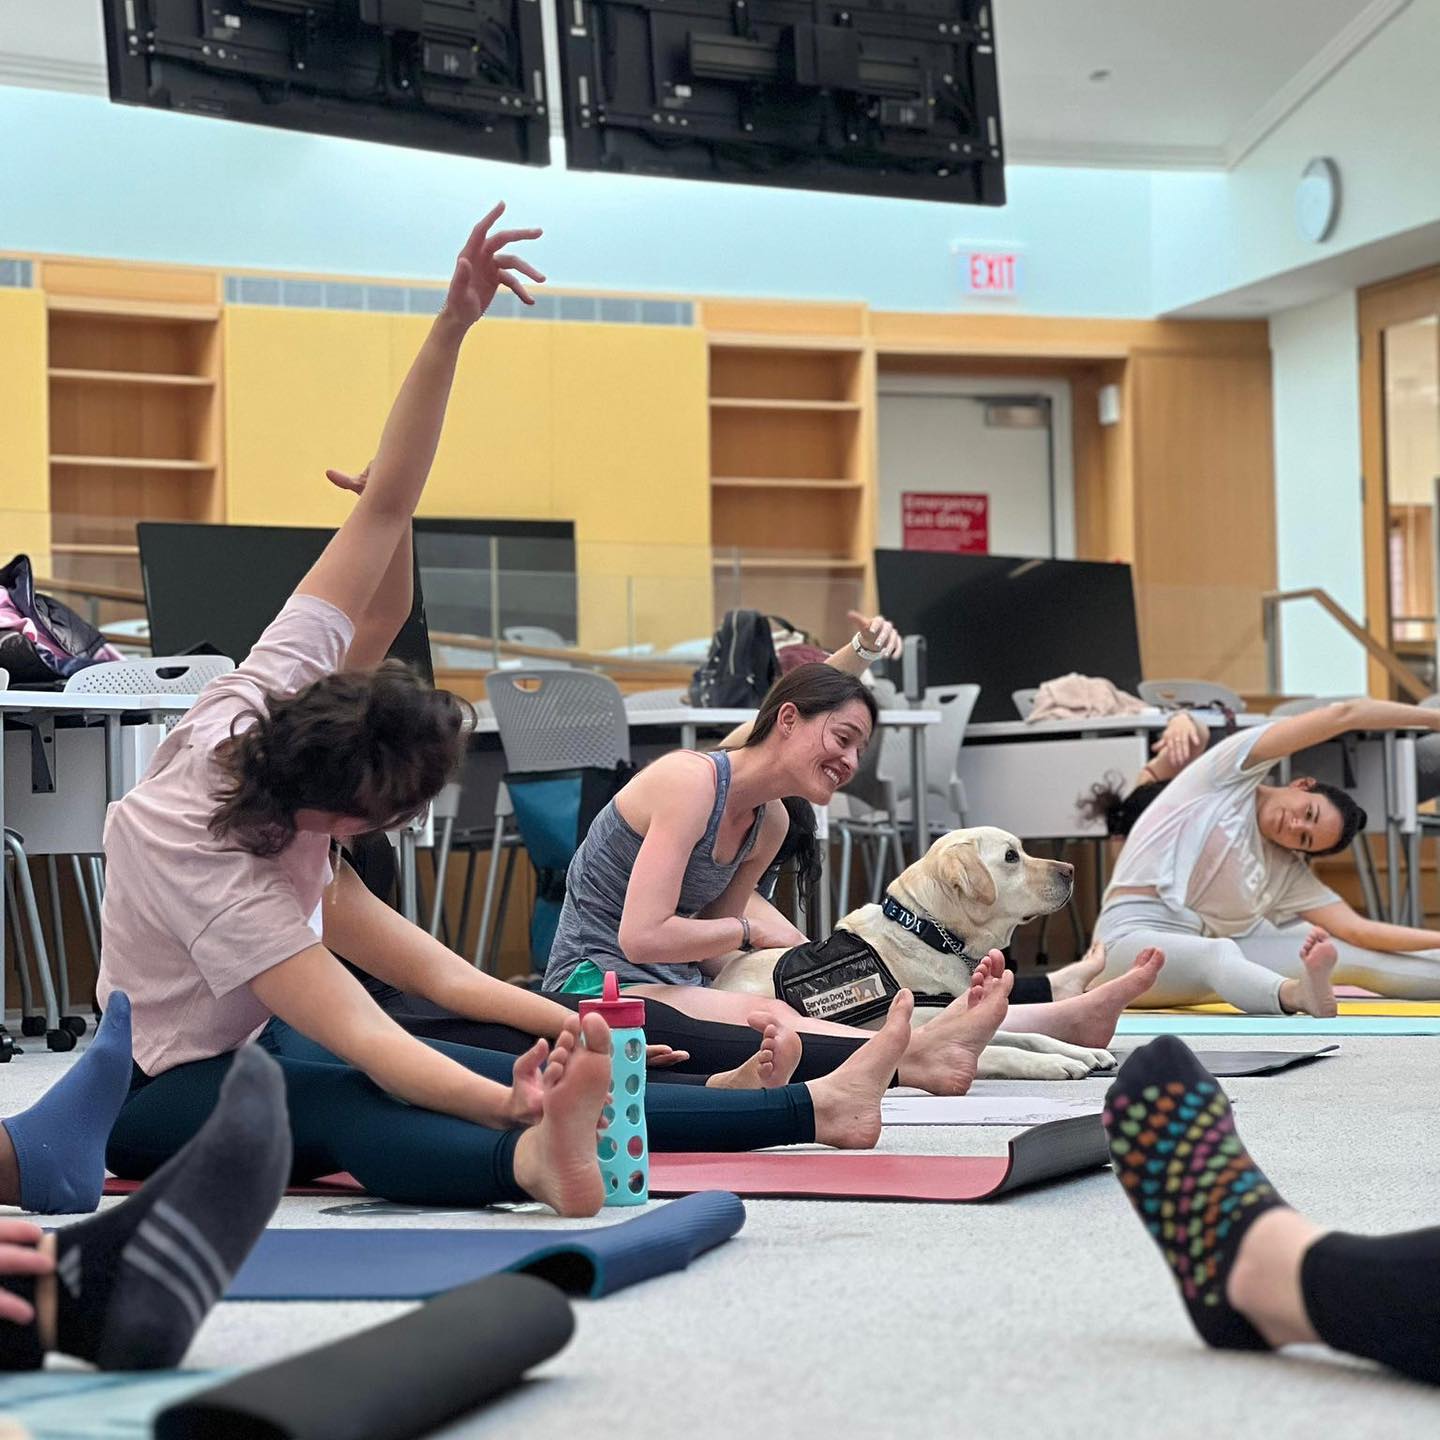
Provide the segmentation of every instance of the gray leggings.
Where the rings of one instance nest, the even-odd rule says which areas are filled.
[[[1155,986],[1135,1003],[1138,1007],[1159,1008],[1224,1001],[1247,1013],[1282,1014],[1279,994],[1282,981],[1302,974],[1299,951],[1310,927],[1302,922],[1281,928],[1264,922],[1242,937],[1209,937],[1197,932],[1192,922],[1151,897],[1123,897],[1106,906],[1100,917],[1095,936],[1108,946],[1104,981],[1127,971],[1142,949],[1154,945],[1164,950],[1167,959]],[[1334,983],[1361,986],[1390,998],[1440,1001],[1440,950],[1399,953],[1376,952],[1334,940],[1339,957]]]

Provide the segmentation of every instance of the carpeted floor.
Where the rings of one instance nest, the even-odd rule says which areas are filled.
[[[540,1435],[577,1425],[718,1440],[739,1436],[915,1436],[1156,1437],[1434,1435],[1440,1425],[1440,1393],[1370,1369],[1299,1350],[1282,1358],[1208,1353],[1195,1340],[1160,1261],[1110,1176],[1101,1174],[989,1206],[751,1202],[742,1234],[689,1270],[594,1304],[579,1302],[576,1340],[518,1393],[444,1436]],[[1271,1078],[1227,1081],[1242,1133],[1283,1194],[1322,1222],[1370,1232],[1440,1223],[1440,1151],[1434,1143],[1440,1038],[1345,1038],[1341,1055]],[[198,1337],[186,1364],[207,1369],[280,1358],[400,1312],[396,1305],[220,1305]],[[275,1225],[554,1225],[552,1216],[481,1213],[346,1217],[327,1199],[287,1199]],[[1010,1132],[990,1129],[909,1128],[887,1131],[881,1147],[896,1152],[999,1153]],[[25,1107],[70,1061],[32,1048],[0,1072],[0,1113]],[[1225,1041],[1228,1048],[1286,1048],[1286,1040]],[[1105,1081],[1067,1084],[1065,1094],[1103,1093]],[[1012,1082],[995,1087],[1004,1094],[1046,1088]]]

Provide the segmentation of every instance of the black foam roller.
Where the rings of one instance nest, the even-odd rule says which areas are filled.
[[[405,1440],[427,1434],[515,1386],[529,1369],[558,1352],[572,1336],[575,1321],[568,1301],[556,1287],[530,1276],[506,1274],[489,1277],[447,1293],[403,1317],[335,1343],[256,1370],[163,1410],[155,1420],[155,1440]]]

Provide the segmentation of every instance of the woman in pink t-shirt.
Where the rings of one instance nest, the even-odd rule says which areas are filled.
[[[235,1051],[254,1037],[282,1064],[295,1149],[294,1179],[349,1170],[372,1192],[405,1202],[473,1204],[538,1197],[565,1214],[593,1214],[603,1199],[594,1142],[609,1084],[608,1029],[595,1017],[581,1025],[563,1006],[485,976],[374,899],[347,866],[331,871],[332,841],[392,826],[421,811],[457,767],[463,748],[462,703],[382,659],[413,605],[411,519],[433,460],[463,338],[503,285],[531,304],[525,281],[544,277],[506,246],[539,237],[539,230],[495,230],[499,205],[473,231],[458,259],[445,302],[398,396],[353,512],[251,653],[233,673],[210,684],[160,748],[142,782],[110,810],[105,831],[107,873],[99,998],[126,991],[133,1005],[134,1084],[108,1144],[109,1167],[124,1178],[145,1178],[175,1153],[206,1119]],[[720,1085],[657,1085],[647,1100],[652,1145],[670,1149],[744,1149],[794,1143],[872,1146],[879,1134],[879,1101],[910,1035],[903,1014],[833,1073],[803,1085],[784,1084],[771,1042]],[[386,1015],[334,952],[370,975],[471,1019],[499,1022],[542,1037],[521,1057],[415,1039]]]

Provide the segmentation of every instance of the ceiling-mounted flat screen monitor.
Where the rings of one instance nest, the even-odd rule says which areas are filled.
[[[103,0],[110,94],[115,101],[278,127],[534,165],[550,163],[540,0],[192,0]]]
[[[241,663],[335,534],[322,528],[143,522],[136,527],[153,654],[179,655],[205,645]],[[430,684],[434,679],[419,566],[415,565],[413,609],[388,654],[409,664]]]
[[[904,634],[923,634],[927,642],[928,682],[933,685],[977,683],[982,687],[973,718],[978,721],[1015,720],[1012,693],[1074,671],[1107,679],[1132,694],[1143,679],[1131,567],[1115,563],[890,550],[876,550],[876,574],[880,608]]]
[[[1004,204],[1005,193],[992,0],[818,0],[553,0],[557,7],[568,166],[575,168],[988,205]]]

